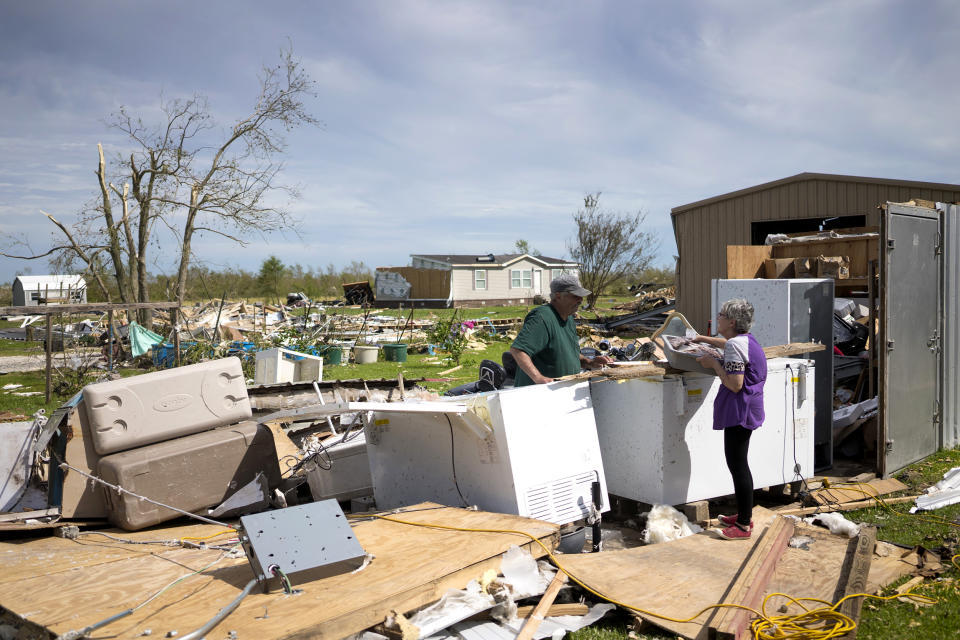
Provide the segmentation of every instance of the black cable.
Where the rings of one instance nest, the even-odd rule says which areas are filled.
[[[455,461],[454,434],[451,419],[448,414],[444,414],[448,422],[450,432],[451,450],[451,461],[453,478],[456,489],[464,507],[470,507],[469,502],[464,497],[459,486],[457,478]]]
[[[288,467],[287,473],[283,477],[287,478],[291,477],[308,463],[312,462],[318,466],[321,470],[328,470],[332,469],[332,459],[327,448],[322,443],[318,441],[319,450],[314,451],[300,459],[294,464]],[[294,456],[285,456],[285,458]]]

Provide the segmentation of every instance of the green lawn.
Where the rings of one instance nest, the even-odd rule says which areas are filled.
[[[478,379],[478,368],[481,360],[489,359],[500,364],[502,352],[509,349],[509,342],[496,340],[487,344],[483,351],[465,350],[460,361],[460,368],[441,376],[440,373],[459,366],[450,360],[448,354],[439,351],[433,356],[425,354],[409,353],[406,362],[401,363],[384,361],[382,350],[377,363],[361,364],[324,365],[323,376],[325,380],[338,380],[364,378],[396,378],[401,372],[405,379],[427,378],[433,380],[423,383],[425,387],[442,393],[448,389]]]

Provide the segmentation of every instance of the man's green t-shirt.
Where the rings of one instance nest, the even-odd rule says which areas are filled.
[[[536,368],[546,377],[554,378],[577,373],[581,370],[579,344],[575,321],[572,315],[563,320],[549,303],[535,308],[528,313],[520,330],[512,346],[528,354]],[[518,387],[534,384],[530,377],[518,367],[514,383]]]

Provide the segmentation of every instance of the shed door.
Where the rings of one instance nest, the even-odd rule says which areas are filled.
[[[938,447],[937,420],[937,383],[939,351],[938,323],[939,303],[939,219],[934,209],[889,204],[883,218],[882,300],[883,342],[877,345],[881,351],[883,385],[881,440],[878,444],[880,471],[886,476],[936,451]]]

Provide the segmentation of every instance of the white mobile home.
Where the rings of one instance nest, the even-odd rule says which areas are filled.
[[[527,254],[441,255],[411,255],[413,269],[448,270],[450,279],[450,299],[452,304],[458,306],[482,306],[492,304],[528,304],[537,296],[549,297],[549,284],[552,279],[564,272],[578,273],[579,263],[543,256],[535,256]]]

